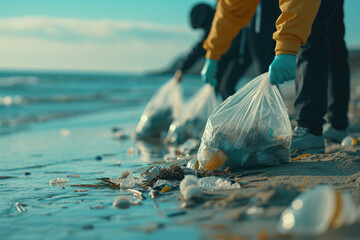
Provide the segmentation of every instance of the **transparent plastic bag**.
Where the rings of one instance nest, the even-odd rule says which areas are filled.
[[[200,139],[202,135],[206,125],[207,120],[210,115],[219,103],[220,103],[216,96],[215,89],[210,84],[206,84],[188,101],[179,115],[171,124],[167,135],[165,141],[166,143],[177,144],[183,144],[186,140],[191,138]]]
[[[181,88],[179,83],[177,83],[175,79],[171,79],[163,85],[160,88],[153,96],[148,103],[141,117],[136,129],[136,137],[139,139],[155,138],[160,136],[163,131],[167,131],[172,121],[177,117],[180,112],[183,105]]]
[[[292,131],[286,107],[276,86],[270,85],[268,73],[264,73],[253,80],[217,107],[208,119],[198,152],[198,157],[200,168],[207,170],[223,170],[229,167],[234,170],[277,165],[290,160],[290,148]]]

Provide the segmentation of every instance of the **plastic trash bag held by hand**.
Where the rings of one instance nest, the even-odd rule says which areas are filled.
[[[215,109],[208,119],[206,126],[197,155],[201,170],[223,170],[230,166],[230,170],[235,170],[277,165],[290,160],[290,147],[292,130],[286,108],[277,87],[269,83],[269,74],[265,73],[251,81],[232,96],[227,99]]]
[[[292,80],[295,78],[296,72],[296,55],[287,54],[283,54],[281,55],[276,55],[274,59],[269,67],[270,82],[272,85],[285,83],[283,82],[287,81]]]
[[[183,109],[179,115],[171,124],[167,135],[165,141],[166,143],[175,144],[181,144],[187,140],[191,138],[200,139],[202,135],[206,125],[207,120],[210,115],[213,111],[220,103],[216,96],[215,89],[210,84],[206,84],[186,103]]]
[[[210,83],[211,85],[215,87],[217,84],[217,82],[215,78],[217,71],[218,66],[218,62],[219,61],[206,58],[205,61],[201,74],[202,80],[206,83]]]
[[[144,139],[151,138],[160,137],[161,133],[167,131],[172,121],[177,117],[180,112],[183,105],[182,98],[181,88],[179,83],[177,83],[175,79],[171,79],[164,84],[153,96],[148,103],[145,109],[137,126],[136,131],[136,137],[139,139]]]

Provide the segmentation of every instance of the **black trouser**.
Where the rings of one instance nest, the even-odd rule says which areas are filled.
[[[258,9],[254,17],[250,22],[248,26],[242,30],[240,38],[240,55],[222,59],[221,59],[217,76],[218,84],[217,90],[220,92],[224,99],[235,93],[235,88],[238,81],[244,74],[251,64],[255,64],[257,75],[259,75],[268,71],[268,68],[272,61],[275,54],[274,50],[275,46],[275,42],[272,38],[273,32],[276,30],[275,25],[276,20],[281,12],[280,12],[278,0],[262,0]]]
[[[322,0],[318,13],[313,24],[311,33],[305,45],[301,47],[297,60],[296,86],[297,96],[294,107],[297,117],[298,125],[304,127],[308,128],[311,133],[318,135],[322,135],[322,126],[324,122],[324,117],[328,109],[327,93],[328,95],[328,81],[331,80],[331,93],[333,100],[329,108],[331,123],[339,129],[347,128],[348,122],[346,114],[347,113],[349,94],[349,70],[347,60],[347,50],[343,39],[344,33],[342,2],[338,0]]]
[[[235,93],[235,88],[238,81],[244,74],[251,64],[251,56],[249,52],[248,42],[246,38],[246,29],[241,31],[239,44],[240,44],[240,52],[235,55],[225,56],[219,61],[218,70],[216,77],[218,84],[216,90],[220,93],[224,100]]]

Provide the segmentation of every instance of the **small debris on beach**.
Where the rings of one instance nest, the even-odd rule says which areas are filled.
[[[91,206],[90,209],[97,209],[98,210],[103,209],[106,207],[102,206]]]
[[[89,190],[85,189],[78,189],[76,190],[72,191],[74,192],[87,192]]]
[[[15,206],[20,213],[25,212],[26,212],[26,211],[25,207],[28,206],[19,202],[17,202],[16,201]]]
[[[69,181],[69,179],[67,178],[57,178],[55,179],[49,180],[50,187],[51,186],[62,185],[66,185]]]
[[[125,171],[126,172],[122,172],[119,177],[119,179],[124,179],[128,177],[128,176],[132,174],[131,172]]]
[[[130,136],[121,131],[119,131],[114,134],[114,138],[120,140],[125,140],[130,138]]]
[[[121,162],[119,161],[114,164],[110,165],[111,166],[121,166]]]
[[[171,191],[172,188],[170,186],[166,186],[162,188],[161,191],[163,193],[165,193]]]
[[[0,176],[0,179],[4,179],[17,178],[16,176]]]
[[[84,230],[89,230],[94,229],[94,226],[90,224],[91,225],[86,225],[81,228]]]
[[[197,169],[199,168],[199,164],[197,159],[196,158],[194,159],[189,160],[186,166],[187,168],[192,169]]]
[[[153,223],[148,223],[147,225],[141,226],[132,226],[125,229],[130,230],[138,232],[151,233],[157,230],[161,229],[165,227],[165,224],[157,222]]]
[[[291,162],[292,162],[302,159],[306,157],[311,156],[311,154],[303,154],[301,155],[296,157],[291,160]]]
[[[134,196],[140,200],[142,200],[146,199],[142,192],[134,189],[127,189],[127,191],[130,191],[133,195]]]
[[[176,180],[180,181],[184,179],[184,175],[185,173],[183,169],[178,165],[171,165],[170,168],[162,168],[161,167],[160,172],[157,178],[159,179],[170,180]]]
[[[70,187],[89,187],[94,188],[101,187],[105,187],[105,185],[101,185],[87,184],[80,184],[76,185],[70,185]]]
[[[119,186],[120,189],[126,189],[133,188],[136,182],[135,178],[134,177],[131,173],[127,173],[126,177],[122,178],[118,178],[110,177],[110,181],[114,184]],[[124,175],[125,177],[125,174]]]
[[[191,186],[187,186],[182,193],[183,196],[186,201],[191,200],[195,201],[196,202],[201,202],[204,198],[203,194],[201,190],[198,186],[194,185],[189,185]]]
[[[116,198],[113,203],[113,207],[116,209],[123,209],[130,208],[130,207],[132,204],[131,200],[128,197],[124,196],[120,196]]]
[[[138,149],[132,148],[132,147],[127,150],[127,155],[136,155],[140,154],[140,150]]]
[[[151,166],[153,167],[149,167],[146,171],[147,172],[142,173],[140,176],[140,180],[143,181],[152,181],[156,178],[157,178],[160,173],[160,168],[155,166]]]
[[[156,199],[158,197],[158,193],[160,193],[156,190],[150,190],[149,195],[151,199]]]
[[[258,235],[258,240],[265,240],[269,239],[269,235],[267,231],[264,229],[260,231]]]
[[[71,133],[70,130],[63,128],[65,129],[61,129],[60,132],[60,136],[62,137],[66,137],[70,136]]]
[[[111,126],[111,131],[114,133],[118,132],[122,130],[122,128],[120,127],[113,126],[112,128]]]
[[[78,175],[66,175],[67,178],[70,178],[68,177],[73,178],[79,178],[80,176],[80,174],[76,174]]]
[[[346,137],[342,140],[341,145],[342,147],[353,146],[357,145],[358,143],[357,139],[351,136],[348,136]]]
[[[284,234],[295,234],[301,236],[316,236],[325,233],[328,229],[332,228],[336,229],[342,226],[348,226],[354,223],[358,218],[359,214],[359,210],[353,201],[349,193],[344,193],[340,192],[329,185],[318,185],[310,190],[301,194],[295,199],[292,202],[288,208],[284,210],[280,218],[280,220],[277,226],[277,232]]]
[[[240,189],[241,187],[239,183],[238,182],[232,183],[231,182],[219,177],[212,176],[210,177],[206,177],[199,179],[198,184],[202,189],[211,190],[209,191],[224,190],[229,190]]]

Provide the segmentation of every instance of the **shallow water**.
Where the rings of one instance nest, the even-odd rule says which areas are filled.
[[[167,212],[178,211],[179,206],[178,196],[170,193],[155,200],[148,198],[142,201],[143,205],[117,210],[111,206],[116,196],[123,195],[130,196],[132,201],[137,201],[129,192],[103,188],[69,187],[78,184],[98,184],[96,178],[107,177],[117,177],[122,171],[131,171],[137,176],[146,169],[151,162],[162,160],[166,150],[160,145],[138,142],[131,138],[124,140],[113,139],[112,126],[122,127],[126,135],[133,135],[138,120],[147,101],[155,91],[169,76],[154,78],[148,78],[137,76],[106,76],[102,77],[74,76],[68,77],[42,74],[22,77],[2,76],[0,80],[0,95],[4,103],[0,107],[0,119],[2,135],[0,135],[0,176],[11,176],[15,178],[0,179],[0,225],[1,239],[104,239],[129,237],[138,239],[149,238],[165,239],[170,236],[195,237],[199,234],[194,227],[172,226],[170,218],[166,217]],[[184,83],[186,97],[191,95],[201,83],[198,77],[189,77]],[[80,175],[80,177],[68,177],[69,183],[65,187],[49,185],[49,180],[60,177],[64,178],[68,175]],[[128,155],[128,148],[140,149],[142,154]],[[19,212],[16,207],[16,202],[23,204],[27,212]],[[155,231],[150,234],[138,227],[147,227]],[[154,223],[164,224],[163,229],[157,230]],[[87,189],[87,192],[73,192],[77,189]],[[101,156],[102,160],[96,160],[96,156]],[[98,94],[103,97],[90,97]],[[23,174],[30,171],[30,175]]]

